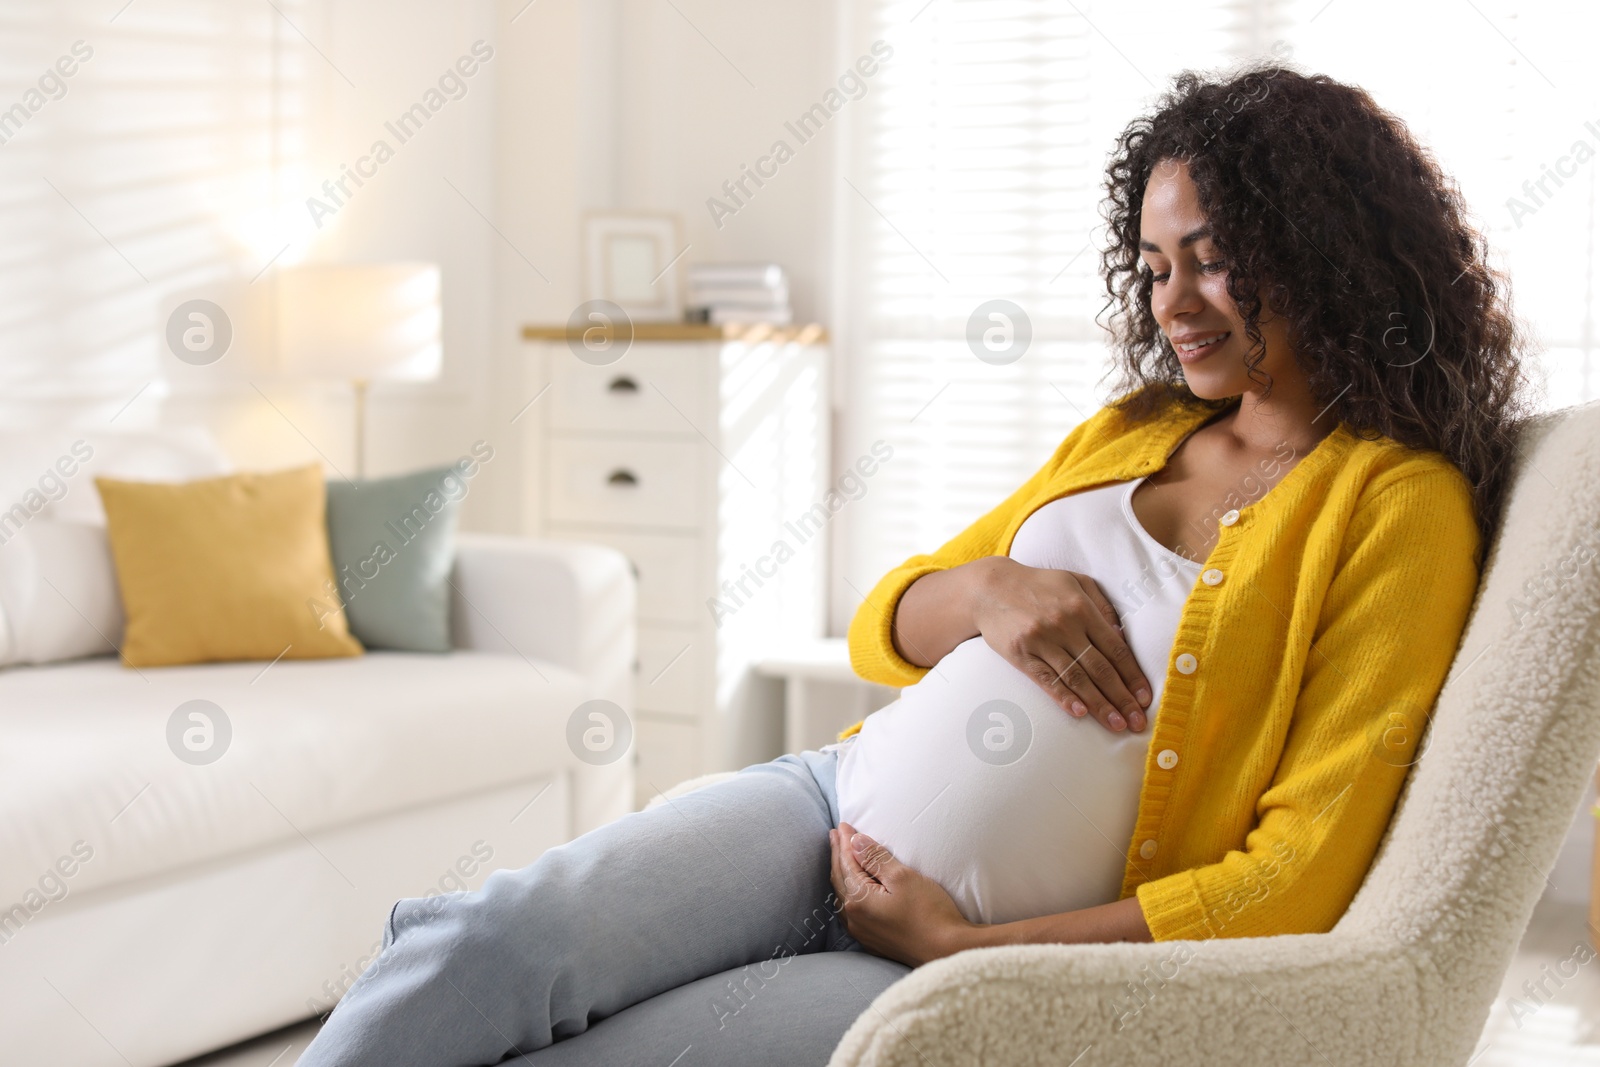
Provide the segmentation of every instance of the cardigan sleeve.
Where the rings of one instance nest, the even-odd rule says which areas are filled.
[[[901,597],[914,582],[925,575],[1006,551],[1002,540],[1013,518],[1050,483],[1071,460],[1090,435],[1101,428],[1115,412],[1107,407],[1074,428],[1052,454],[1051,458],[1012,494],[933,553],[914,555],[881,578],[858,606],[848,630],[848,648],[853,669],[862,678],[899,689],[917,682],[930,670],[905,660],[895,649],[892,638],[893,621]],[[840,736],[854,733],[855,727]]]
[[[1241,850],[1230,851],[1218,862],[1146,882],[1136,890],[1146,921],[1156,941],[1331,931],[1363,882],[1391,816],[1423,727],[1448,674],[1476,593],[1478,532],[1470,489],[1458,470],[1437,462],[1371,489],[1352,515],[1318,618],[1276,773],[1254,807],[1256,820]]]

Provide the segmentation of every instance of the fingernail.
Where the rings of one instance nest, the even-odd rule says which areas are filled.
[[[1131,727],[1134,731],[1139,731],[1143,729],[1146,724],[1145,716],[1137,712],[1132,712],[1129,716],[1128,720]]]
[[[1086,706],[1081,701],[1074,701],[1070,709],[1074,715],[1080,718],[1087,714],[1088,710]]]
[[[853,835],[851,840],[852,848],[857,852],[861,852],[865,850],[870,843],[868,839],[861,832]]]
[[[1149,689],[1141,686],[1135,693],[1136,698],[1142,706],[1148,706],[1151,700],[1151,693]]]
[[[1107,718],[1108,725],[1114,730],[1120,730],[1125,728],[1126,722],[1119,713],[1113,712]]]

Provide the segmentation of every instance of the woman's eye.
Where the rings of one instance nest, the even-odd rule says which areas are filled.
[[[1223,260],[1199,263],[1199,270],[1206,274],[1212,274],[1224,272],[1227,268],[1227,263]],[[1151,283],[1160,284],[1167,282],[1170,277],[1170,271],[1157,273],[1152,269],[1147,268],[1150,272]]]

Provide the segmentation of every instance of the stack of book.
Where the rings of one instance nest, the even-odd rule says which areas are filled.
[[[778,264],[697,264],[688,266],[687,310],[690,320],[722,324],[760,324],[789,325],[792,320],[786,271]]]

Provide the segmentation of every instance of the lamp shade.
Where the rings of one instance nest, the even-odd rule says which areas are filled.
[[[278,275],[278,346],[281,369],[308,376],[354,380],[428,380],[438,377],[442,357],[439,267],[428,262],[349,265],[309,265],[285,269]]]

